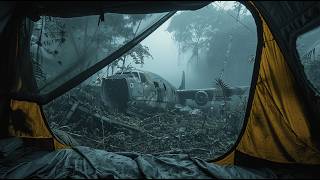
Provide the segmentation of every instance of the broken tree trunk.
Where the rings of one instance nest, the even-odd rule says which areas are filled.
[[[103,121],[111,124],[114,125],[135,131],[137,132],[144,133],[144,131],[142,131],[142,130],[135,127],[129,126],[131,125],[123,124],[125,123],[115,121],[104,116],[97,114],[99,113],[94,113],[94,114],[91,112],[86,108],[82,106],[79,106],[78,109],[86,113],[87,114],[92,116],[98,119],[104,120]]]
[[[77,108],[79,104],[79,102],[77,102],[73,104],[71,108],[63,122],[65,124],[69,121],[72,116]]]

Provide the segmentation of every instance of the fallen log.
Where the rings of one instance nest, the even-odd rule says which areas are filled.
[[[82,106],[79,106],[78,109],[79,110],[98,119],[103,120],[103,121],[108,123],[114,125],[128,129],[138,132],[142,133],[146,133],[144,131],[135,127],[125,124],[121,122],[118,122],[104,116],[100,115],[97,113],[92,114],[88,109]]]
[[[66,116],[66,117],[63,123],[65,123],[63,124],[67,123],[72,116],[79,105],[79,102],[77,102],[73,104],[70,110]]]

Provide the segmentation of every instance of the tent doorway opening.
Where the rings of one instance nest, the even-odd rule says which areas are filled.
[[[156,30],[135,47],[77,86],[44,106],[45,115],[51,129],[60,129],[68,132],[82,145],[110,151],[130,151],[153,154],[170,153],[184,153],[209,160],[219,157],[229,150],[235,143],[241,131],[247,106],[257,46],[257,30],[255,22],[249,10],[239,2],[214,2],[196,11],[180,11],[176,13]],[[105,13],[105,20],[98,24],[99,16],[94,16],[71,18],[43,17],[33,25],[31,44],[31,51],[34,69],[37,69],[37,83],[40,93],[46,93],[50,92],[74,76],[98,63],[100,59],[107,57],[136,37],[153,23],[162,18],[167,13],[151,14],[121,14]],[[113,86],[108,99],[104,96],[106,89],[102,88],[104,82],[109,81],[122,78],[120,86]],[[113,104],[121,104],[122,112],[108,110],[104,101],[109,101]],[[196,103],[195,97],[200,91],[206,102]],[[181,82],[185,83],[184,89],[178,89]],[[181,77],[184,71],[185,76]]]

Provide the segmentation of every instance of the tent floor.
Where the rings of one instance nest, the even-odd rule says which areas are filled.
[[[76,146],[72,148],[52,151],[30,145],[30,143],[26,143],[24,139],[11,137],[13,138],[0,139],[0,178],[93,178],[185,178],[278,178],[271,170],[265,168],[261,169],[252,169],[235,166],[222,166],[204,161],[197,158],[192,158],[185,154],[168,154],[156,156],[145,154],[140,154],[128,152],[120,152],[114,153],[82,146]]]

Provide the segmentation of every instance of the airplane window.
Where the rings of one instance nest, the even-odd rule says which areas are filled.
[[[154,82],[154,85],[157,89],[159,86],[158,82]]]
[[[144,82],[142,83],[147,82],[147,80],[144,74],[142,73],[138,73],[140,74],[141,82]]]
[[[298,37],[297,42],[297,49],[300,59],[301,62],[304,68],[304,71],[308,79],[316,90],[320,93],[320,37],[320,26]]]
[[[117,74],[121,74],[126,75],[126,77],[134,78],[134,76],[132,72],[123,72],[121,73],[115,73]]]
[[[45,115],[52,130],[59,129],[68,133],[82,145],[114,152],[132,152],[152,154],[161,154],[180,153],[207,160],[211,160],[224,154],[234,145],[241,131],[244,120],[251,81],[257,44],[256,24],[249,10],[239,2],[227,1],[216,1],[203,8],[193,11],[179,11],[141,42],[136,48],[132,54],[125,54],[68,92],[43,107]],[[107,51],[116,47],[112,39],[106,39],[105,33],[101,32],[94,41],[103,42],[99,46]],[[90,57],[100,56],[100,51],[92,51],[88,49]],[[109,22],[110,27],[117,26],[119,22],[115,20]],[[130,74],[136,77],[138,72],[142,81],[126,76]],[[73,38],[78,38],[77,33],[85,34],[85,30],[79,29]],[[133,34],[136,28],[125,30]],[[112,35],[116,35],[122,31],[112,31]],[[107,27],[102,30],[107,32],[113,30]],[[100,77],[101,83],[96,83],[96,77]],[[142,83],[147,81],[151,83]]]
[[[140,82],[140,80],[139,76],[137,72],[133,72],[133,76],[139,80]]]

